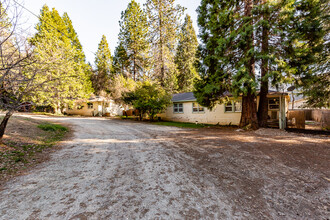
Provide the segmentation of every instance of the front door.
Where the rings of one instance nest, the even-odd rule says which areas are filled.
[[[102,115],[102,111],[103,109],[102,105],[98,105],[98,114],[101,115]]]

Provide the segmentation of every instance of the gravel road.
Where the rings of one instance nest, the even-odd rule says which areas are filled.
[[[186,135],[191,131],[184,129],[125,121],[96,118],[46,118],[48,119],[70,124],[75,132],[72,139],[63,143],[60,150],[52,154],[51,159],[26,175],[18,177],[8,182],[0,193],[0,219],[199,219],[259,219],[266,218],[279,219],[310,218],[325,219],[329,216],[329,173],[325,169],[313,172],[309,169],[292,168],[286,163],[255,149],[250,152],[245,145],[229,144],[220,141],[212,143],[215,138],[209,137],[206,143],[202,136],[192,141]],[[329,154],[329,146],[319,146],[308,139],[307,141]],[[294,188],[306,185],[311,186],[310,192],[300,191]],[[263,161],[263,165],[257,162],[257,168],[252,160]],[[37,116],[25,116],[39,119],[47,117]],[[290,178],[298,181],[297,186]],[[213,150],[208,153],[207,148]],[[270,175],[277,174],[276,178]],[[231,156],[225,157],[230,152]]]

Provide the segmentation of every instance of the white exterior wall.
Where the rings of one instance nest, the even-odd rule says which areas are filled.
[[[204,107],[204,113],[193,113],[192,108],[194,102],[191,101],[187,102],[175,102],[178,103],[183,103],[183,113],[174,113],[173,104],[168,107],[164,113],[157,115],[164,120],[172,121],[198,123],[210,124],[231,125],[239,125],[241,117],[241,112],[225,112],[225,104],[217,104],[213,110],[210,110]],[[286,98],[285,99],[286,107],[285,105],[286,113],[288,110],[289,96],[282,96]],[[277,115],[277,119],[279,119],[279,110],[272,110],[267,112],[271,117],[272,112],[275,111]],[[268,98],[279,97],[279,95],[269,95]],[[257,97],[257,103],[259,103],[259,97]]]
[[[173,109],[173,105],[172,105],[167,108],[165,113],[159,115],[163,120],[167,120],[172,121],[198,123],[211,124],[230,125],[228,124],[234,125],[238,125],[240,121],[241,116],[241,112],[232,113],[234,112],[225,112],[225,108],[224,110],[225,105],[223,104],[219,105],[219,103],[213,110],[209,110],[206,108],[204,108],[204,113],[193,113],[193,102],[183,102],[183,108],[183,113],[174,113]],[[182,102],[178,102],[178,103],[182,103]]]
[[[111,116],[122,116],[123,114],[123,112],[124,108],[120,105],[116,104],[113,100],[111,100],[109,105],[110,106],[106,108],[106,112],[109,113],[110,113]]]

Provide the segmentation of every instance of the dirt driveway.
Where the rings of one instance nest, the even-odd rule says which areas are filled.
[[[51,160],[44,163],[27,175],[16,178],[5,185],[5,189],[0,192],[0,219],[215,219],[328,219],[330,215],[330,144],[329,137],[318,137],[289,134],[275,130],[262,130],[255,132],[238,132],[233,129],[184,129],[116,120],[93,118],[57,118],[53,120],[71,124],[75,132],[72,140],[63,143],[63,148],[52,155]],[[40,119],[43,116],[32,116]]]

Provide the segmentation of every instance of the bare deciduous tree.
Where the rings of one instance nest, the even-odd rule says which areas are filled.
[[[39,74],[46,74],[46,69],[37,69],[33,55],[33,51],[27,40],[27,36],[24,36],[25,31],[21,29],[19,24],[21,16],[21,8],[16,1],[6,0],[0,2],[0,109],[6,112],[4,117],[0,125],[0,143],[1,143],[8,121],[15,111],[24,106],[25,101],[27,97],[31,97],[35,93],[42,88],[46,81],[36,80]]]

